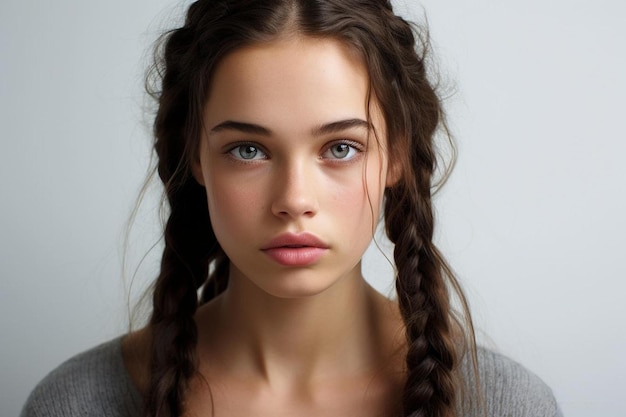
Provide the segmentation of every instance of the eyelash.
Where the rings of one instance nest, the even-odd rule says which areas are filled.
[[[257,161],[261,160],[268,159],[267,153],[257,144],[253,142],[243,142],[239,143],[233,144],[226,150],[226,154],[230,155],[230,157],[239,162],[246,163],[253,163],[253,161]],[[239,157],[235,156],[234,152],[239,149],[244,147],[255,148],[257,152],[261,152],[264,156],[264,158],[247,158]]]
[[[349,150],[354,150],[355,154],[348,158],[327,158],[328,160],[333,161],[338,163],[351,161],[359,157],[360,154],[364,152],[364,146],[360,143],[355,141],[349,140],[340,140],[333,142],[329,144],[324,148],[324,152],[321,154],[326,154],[327,152],[331,152],[332,148],[338,145],[346,145],[351,149]]]
[[[357,141],[343,139],[334,141],[326,145],[320,155],[320,158],[330,161],[333,163],[344,163],[352,161],[365,151],[365,146]],[[243,163],[253,163],[257,161],[269,159],[268,153],[258,144],[254,142],[241,142],[232,144],[226,149],[225,154],[229,156],[235,161]],[[329,152],[332,152],[332,148],[339,145],[346,145],[349,147],[348,154],[353,153],[349,158],[324,158],[323,155]],[[238,156],[234,153],[244,147],[254,148],[257,152],[262,154],[262,158],[254,158],[258,155],[256,154],[251,158],[242,158],[240,152]]]

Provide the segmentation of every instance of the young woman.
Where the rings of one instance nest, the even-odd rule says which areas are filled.
[[[158,169],[170,207],[160,274],[155,282],[151,320],[145,328],[73,358],[49,375],[35,390],[23,410],[23,416],[421,416],[559,416],[552,393],[537,377],[504,357],[475,347],[471,320],[458,320],[450,304],[449,288],[462,294],[432,240],[434,225],[431,201],[437,157],[433,139],[443,122],[441,104],[427,77],[422,46],[410,24],[394,14],[388,0],[199,0],[190,6],[184,26],[167,34],[156,72],[161,76],[154,130]],[[381,216],[395,252],[397,302],[384,297],[369,286],[361,274],[361,260]]]

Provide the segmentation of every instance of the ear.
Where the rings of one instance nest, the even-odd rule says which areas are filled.
[[[191,171],[193,176],[198,183],[204,187],[206,186],[203,175],[202,170],[202,164],[200,160],[200,157],[197,155],[192,162],[191,167]]]
[[[395,186],[400,179],[402,175],[401,162],[396,158],[392,158],[390,157],[388,161],[385,187],[388,188]]]

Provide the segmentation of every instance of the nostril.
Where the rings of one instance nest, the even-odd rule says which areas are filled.
[[[310,185],[310,176],[300,172],[298,173],[291,172],[281,172],[280,176],[276,178],[273,186],[271,210],[274,215],[280,217],[288,217],[293,218],[301,216],[311,217],[318,211],[318,203],[315,188]]]

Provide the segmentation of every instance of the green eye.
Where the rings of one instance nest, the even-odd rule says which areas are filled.
[[[330,149],[330,150],[333,156],[338,159],[343,159],[348,156],[348,155],[350,151],[350,146],[342,143],[343,144],[339,144],[333,145]]]
[[[245,160],[249,160],[266,159],[267,157],[265,153],[256,146],[251,144],[242,144],[234,147],[229,151],[230,155],[236,159]]]
[[[356,157],[362,151],[358,144],[353,144],[349,142],[337,142],[329,146],[323,154],[322,156],[327,159],[334,160],[350,160]]]
[[[252,159],[257,155],[258,151],[255,147],[247,145],[243,145],[238,147],[238,152],[240,156],[244,159]]]

